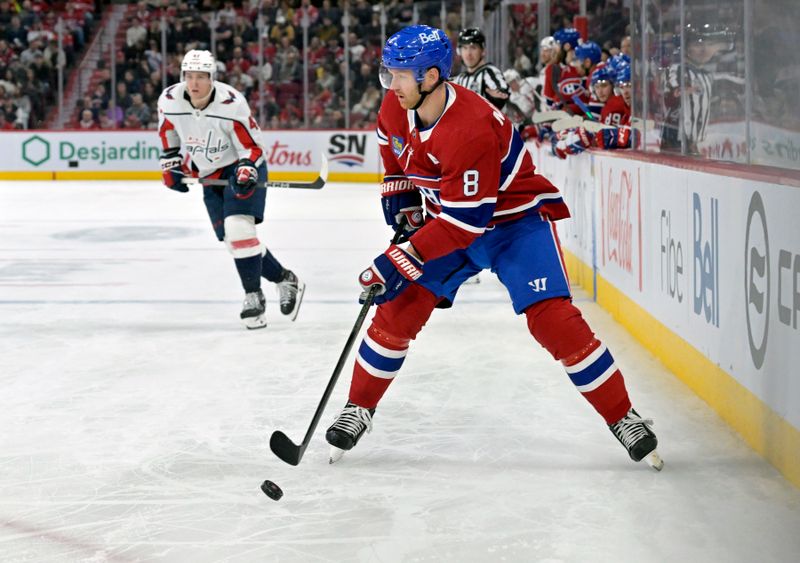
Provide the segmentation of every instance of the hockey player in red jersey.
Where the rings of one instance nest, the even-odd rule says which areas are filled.
[[[563,365],[570,380],[601,416],[635,461],[647,459],[660,469],[656,452],[657,440],[649,424],[632,409],[623,378],[606,346],[597,338],[573,303],[554,222],[570,215],[558,189],[536,172],[530,154],[508,118],[472,91],[447,82],[453,57],[450,42],[442,30],[422,25],[404,27],[387,41],[382,54],[381,81],[387,91],[379,114],[377,135],[385,171],[381,197],[386,223],[396,228],[407,218],[406,242],[388,247],[358,278],[364,292],[377,285],[376,313],[360,345],[353,372],[348,402],[326,434],[333,462],[370,430],[376,407],[403,364],[410,345],[436,308],[450,307],[462,282],[485,268],[495,272],[509,292],[515,313],[526,315],[529,332]],[[422,215],[423,196],[426,218]]]
[[[602,67],[594,74],[592,80],[596,90],[604,92],[607,87],[601,82],[609,81],[612,76],[619,94],[611,96],[603,105],[599,121],[607,127],[593,133],[583,126],[560,133],[557,138],[553,140],[552,153],[564,160],[568,155],[578,154],[592,147],[607,149],[629,148],[631,144],[631,76],[629,63],[619,60],[612,68]],[[599,79],[595,85],[595,78]]]
[[[181,67],[181,82],[165,89],[158,100],[159,134],[164,152],[161,159],[162,181],[166,187],[179,192],[188,192],[190,188],[181,181],[186,175],[228,180],[227,186],[204,186],[203,199],[214,230],[219,240],[224,242],[232,255],[246,296],[240,318],[248,330],[266,327],[265,298],[261,289],[261,276],[277,284],[281,312],[294,320],[302,300],[304,285],[293,272],[284,268],[257,237],[256,225],[263,220],[266,190],[256,188],[256,183],[266,181],[267,170],[258,127],[243,96],[229,85],[215,81],[216,61],[210,51],[190,50],[184,58]],[[181,154],[181,147],[188,158],[188,168]]]

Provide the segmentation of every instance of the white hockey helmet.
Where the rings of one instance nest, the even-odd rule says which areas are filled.
[[[185,81],[185,75],[186,71],[204,72],[208,73],[212,81],[214,80],[217,67],[215,58],[213,54],[206,50],[190,50],[184,57],[181,64],[181,81]]]
[[[540,49],[543,50],[551,49],[555,49],[559,46],[557,42],[553,36],[548,36],[541,40],[540,45]]]
[[[511,68],[504,71],[503,74],[505,81],[510,84],[511,83],[521,79],[521,74],[515,69]]]

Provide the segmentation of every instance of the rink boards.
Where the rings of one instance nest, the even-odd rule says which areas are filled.
[[[160,175],[159,160],[162,150],[159,138],[155,131],[3,131],[4,150],[0,153],[0,180],[135,180],[159,179]],[[374,130],[319,130],[315,131],[262,131],[262,138],[270,181],[304,181],[316,178],[324,155],[329,165],[329,182],[379,181],[379,155]]]
[[[572,280],[594,293],[599,303],[731,425],[794,484],[800,486],[800,381],[797,376],[800,359],[800,234],[797,218],[800,201],[800,187],[785,179],[715,170],[715,173],[633,158],[623,153],[585,153],[563,162],[530,144],[540,171],[562,190],[574,217],[558,224]]]

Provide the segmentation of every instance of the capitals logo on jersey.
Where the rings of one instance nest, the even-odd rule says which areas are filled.
[[[219,161],[222,157],[231,147],[227,136],[215,136],[214,130],[208,130],[205,138],[201,138],[188,134],[184,143],[185,149],[188,154],[193,156],[201,154],[208,161],[214,163]]]

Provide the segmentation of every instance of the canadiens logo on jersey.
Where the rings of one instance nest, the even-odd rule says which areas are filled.
[[[559,82],[559,88],[562,94],[566,96],[571,96],[576,94],[580,94],[584,92],[583,79],[578,77],[573,78],[569,78],[563,79]]]
[[[399,156],[402,154],[404,146],[404,139],[401,137],[392,135],[391,140],[391,146],[393,151],[395,155]]]

